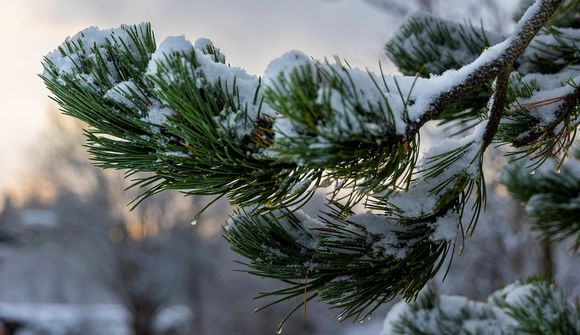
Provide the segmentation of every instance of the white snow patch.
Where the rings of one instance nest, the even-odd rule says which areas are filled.
[[[429,158],[445,154],[453,150],[465,147],[462,156],[436,176],[425,176],[425,172],[418,175],[410,188],[407,192],[398,192],[394,194],[389,198],[389,202],[399,210],[401,215],[411,218],[420,218],[433,213],[440,199],[440,195],[444,193],[453,183],[447,184],[443,189],[435,193],[433,191],[448,180],[455,178],[460,174],[465,173],[472,178],[476,178],[480,172],[477,158],[480,153],[480,149],[483,133],[488,121],[483,121],[477,126],[472,134],[459,139],[451,138],[446,139],[430,149],[423,160],[419,165],[422,170],[432,167]]]
[[[167,57],[176,54],[184,54],[191,53],[194,49],[193,45],[182,36],[172,36],[168,37],[160,44],[156,50],[151,56],[147,69],[146,74],[153,76],[157,74],[158,70],[158,65],[166,60]]]
[[[460,221],[460,215],[454,212],[450,212],[445,215],[437,219],[438,220],[434,223],[435,229],[431,237],[431,240],[436,241],[454,241],[457,237]]]
[[[175,111],[168,107],[160,103],[156,102],[151,105],[148,110],[147,115],[142,118],[142,120],[153,125],[157,126],[161,126],[167,123],[168,121],[167,117],[175,115]]]
[[[396,322],[400,321],[400,319],[410,312],[410,307],[406,302],[402,301],[394,305],[389,311],[384,321],[383,325],[383,329],[379,335],[391,335],[395,333],[395,329],[394,326]]]
[[[107,91],[105,93],[103,97],[117,102],[129,108],[135,108],[136,106],[134,99],[138,99],[145,100],[146,98],[143,93],[140,89],[133,81],[129,80],[130,81],[124,81],[117,84]]]
[[[137,54],[138,52],[130,36],[126,31],[132,26],[123,25],[117,28],[102,30],[94,26],[84,29],[72,37],[68,37],[58,48],[46,55],[46,59],[56,68],[58,76],[72,75],[77,72],[80,66],[81,57],[95,57],[93,48],[98,49],[102,54],[106,51],[104,47],[109,44],[118,44],[122,41],[127,46],[129,51]],[[82,49],[79,53],[73,52],[67,55],[63,55],[62,50],[69,52],[67,44],[71,44]],[[146,23],[142,23],[136,26],[138,30],[144,29]],[[45,69],[43,75],[48,78],[52,78],[51,74]],[[109,63],[105,64],[112,69],[114,65]]]
[[[310,66],[313,71],[314,69],[314,61],[300,51],[293,50],[285,53],[285,54],[271,62],[264,73],[263,80],[264,85],[273,86],[282,76],[285,80],[289,80],[291,74],[295,69],[306,66]]]

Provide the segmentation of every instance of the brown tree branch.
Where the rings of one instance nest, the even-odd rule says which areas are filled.
[[[503,111],[505,106],[505,102],[511,71],[511,67],[508,67],[496,78],[496,87],[491,108],[490,114],[483,137],[483,143],[482,150],[485,150],[492,142],[498,129]]]
[[[507,40],[491,48],[472,63],[463,67],[457,71],[447,72],[438,77],[431,79],[435,82],[439,81],[443,83],[453,78],[455,83],[437,95],[431,98],[431,102],[419,119],[408,124],[406,131],[406,138],[413,138],[422,126],[429,121],[436,118],[447,108],[479,88],[488,83],[507,69],[512,67],[514,63],[524,51],[536,35],[554,13],[560,4],[562,0],[537,0],[535,4],[529,8],[518,24],[514,33]]]

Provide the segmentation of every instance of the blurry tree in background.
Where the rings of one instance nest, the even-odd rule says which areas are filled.
[[[511,12],[505,7],[512,6],[505,1],[497,0],[465,0],[458,3],[452,1],[440,0],[411,0],[407,1],[393,0],[364,0],[365,2],[388,15],[402,17],[418,11],[423,11],[443,18],[455,20],[464,20],[468,18],[474,18],[482,21],[488,29],[500,32],[505,31],[509,22],[511,17]]]
[[[207,259],[197,230],[192,229],[187,223],[191,208],[196,206],[195,201],[172,193],[164,194],[143,202],[142,206],[130,212],[125,205],[132,200],[130,193],[120,191],[118,187],[125,184],[123,177],[114,173],[105,173],[90,165],[83,150],[79,150],[79,143],[83,142],[81,124],[54,118],[45,136],[47,140],[34,149],[37,164],[35,174],[28,181],[28,190],[22,190],[30,197],[22,207],[20,217],[33,211],[45,215],[53,213],[55,229],[53,234],[44,233],[33,236],[26,230],[19,233],[19,244],[24,246],[35,241],[60,244],[80,254],[78,261],[83,262],[80,266],[92,280],[92,285],[101,285],[102,289],[127,308],[135,334],[161,334],[155,327],[154,321],[161,310],[176,305],[188,306],[189,315],[182,311],[182,329],[178,334],[188,334],[187,328],[195,325],[193,310],[199,307],[201,286],[199,280],[205,275]],[[18,217],[7,217],[11,208],[4,208],[4,221],[16,224]],[[63,290],[75,290],[75,282],[62,278],[63,284],[72,286]]]
[[[283,306],[264,314],[251,315],[251,292],[265,288],[261,280],[248,281],[246,277],[234,272],[238,268],[235,257],[219,237],[219,224],[225,220],[229,207],[223,202],[216,204],[202,216],[196,226],[190,225],[192,208],[204,206],[199,197],[186,197],[174,192],[165,192],[145,200],[132,211],[126,206],[138,193],[123,189],[128,185],[122,174],[99,169],[90,164],[86,152],[79,144],[84,142],[81,123],[61,117],[52,110],[50,123],[39,142],[31,149],[30,173],[22,181],[12,198],[8,195],[0,215],[0,229],[11,238],[4,257],[0,255],[0,321],[6,313],[34,335],[60,333],[66,330],[73,334],[98,335],[124,334],[123,323],[106,327],[96,322],[112,322],[97,316],[83,316],[84,320],[67,321],[55,326],[57,316],[48,317],[48,321],[34,317],[51,311],[40,312],[38,308],[47,303],[70,304],[71,309],[105,303],[121,304],[128,313],[131,333],[141,335],[223,334],[228,333],[247,335],[274,328],[278,315],[283,312]],[[323,334],[334,327],[331,314],[319,307],[312,307],[315,314],[289,327],[297,334]],[[38,303],[22,314],[1,309],[1,303]]]

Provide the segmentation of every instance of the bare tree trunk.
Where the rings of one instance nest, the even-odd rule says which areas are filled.
[[[134,335],[154,335],[153,326],[153,319],[155,315],[156,308],[151,308],[145,304],[143,305],[134,306],[133,313],[132,317],[133,317],[131,326],[133,331]]]
[[[552,244],[547,241],[540,242],[541,253],[541,257],[539,267],[539,274],[548,279],[553,279],[554,275],[554,265],[552,253]]]

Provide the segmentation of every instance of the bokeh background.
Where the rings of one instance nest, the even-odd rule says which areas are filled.
[[[18,335],[89,334],[166,334],[274,334],[277,323],[292,304],[284,304],[253,315],[252,310],[261,304],[250,300],[256,292],[278,287],[275,283],[233,271],[243,268],[220,236],[220,228],[231,210],[226,203],[217,203],[194,227],[189,224],[192,214],[211,199],[183,197],[169,192],[152,198],[133,211],[126,206],[137,194],[135,190],[122,191],[128,184],[119,173],[92,168],[83,147],[82,124],[60,115],[37,74],[43,71],[40,63],[44,55],[56,48],[64,39],[89,26],[104,28],[147,21],[152,23],[158,43],[170,35],[184,35],[191,41],[207,36],[225,53],[229,63],[260,76],[271,60],[294,48],[319,59],[336,55],[347,60],[352,66],[377,70],[380,62],[389,73],[397,73],[383,52],[383,46],[407,14],[421,9],[450,20],[481,22],[488,29],[507,33],[513,26],[511,15],[517,4],[516,0],[279,0],[137,0],[125,1],[99,0],[0,1],[0,204],[0,320],[4,320],[6,330]],[[456,256],[445,281],[439,278],[433,283],[445,292],[482,298],[501,285],[527,275],[541,273],[551,276],[574,297],[580,293],[578,259],[568,252],[565,244],[548,246],[535,243],[521,208],[494,179],[503,162],[501,151],[490,157],[488,177],[491,200],[474,236]],[[375,318],[362,325],[337,322],[326,306],[311,304],[306,313],[297,313],[283,332],[290,334],[378,334],[389,304],[377,312]],[[321,194],[306,209],[315,215],[323,200]],[[434,138],[441,135],[432,130],[425,138]]]

